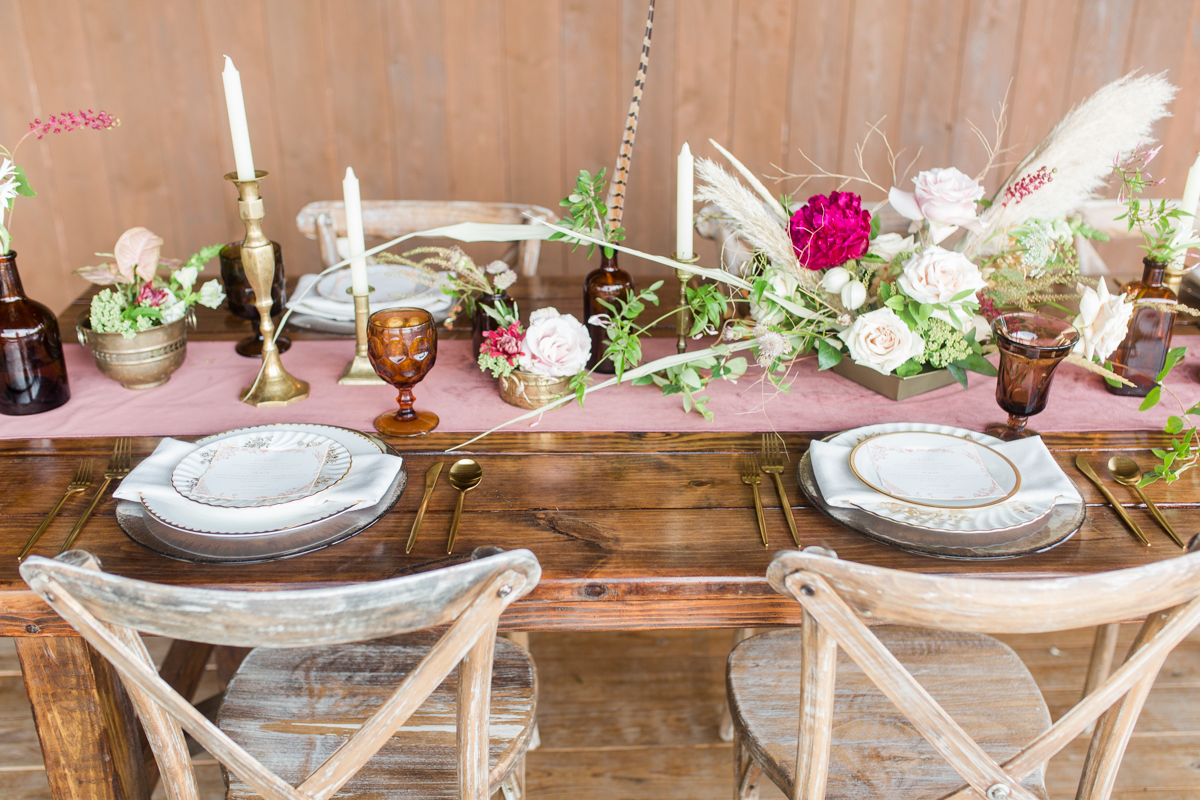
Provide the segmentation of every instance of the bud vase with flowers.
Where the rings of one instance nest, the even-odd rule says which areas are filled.
[[[96,254],[111,257],[112,261],[75,271],[92,283],[106,287],[93,296],[88,310],[78,317],[77,330],[81,344],[89,346],[99,371],[130,389],[146,389],[165,384],[186,357],[186,317],[196,303],[215,309],[225,300],[219,280],[211,279],[197,290],[196,282],[205,265],[216,257],[222,244],[206,246],[183,262],[159,257],[163,239],[144,227],[135,227],[122,234],[112,252]]]
[[[16,261],[17,254],[11,247],[11,229],[16,197],[35,197],[23,168],[14,162],[16,152],[22,143],[31,136],[41,139],[50,134],[65,133],[81,129],[106,130],[119,126],[120,121],[106,112],[80,111],[52,115],[45,121],[35,119],[25,134],[11,150],[0,145],[0,341],[3,345],[0,349],[0,414],[11,415],[36,414],[59,407],[69,400],[70,394],[60,332],[55,316],[49,308],[25,296]]]
[[[501,321],[503,326],[485,333],[483,349],[478,358],[481,369],[499,379],[500,396],[504,401],[521,408],[534,409],[573,393],[572,380],[586,369],[591,352],[591,338],[586,328],[572,315],[559,313],[556,309],[548,307],[532,312],[528,328],[522,326],[516,316],[516,309]]]

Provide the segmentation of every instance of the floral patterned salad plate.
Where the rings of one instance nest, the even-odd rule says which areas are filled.
[[[252,432],[234,432],[214,438],[183,459],[174,469],[171,476],[172,485],[183,498],[203,505],[235,509],[246,509],[276,506],[311,497],[337,484],[350,470],[352,458],[348,449],[338,441],[315,431],[266,429]]]

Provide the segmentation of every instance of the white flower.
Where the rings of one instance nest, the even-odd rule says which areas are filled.
[[[931,315],[955,326],[962,331],[966,330],[971,318],[962,308],[962,302],[975,302],[976,292],[986,285],[979,268],[962,254],[931,245],[905,262],[898,284],[907,296],[921,303],[946,305],[949,310],[937,310]]]
[[[830,294],[836,294],[840,293],[842,289],[851,279],[851,273],[842,266],[827,269],[819,285],[822,290]]]
[[[1081,336],[1073,351],[1090,360],[1095,354],[1103,363],[1125,339],[1133,310],[1133,304],[1125,294],[1109,295],[1104,278],[1100,278],[1097,289],[1078,285],[1081,296],[1079,305],[1080,313],[1072,323],[1080,332]]]
[[[984,195],[984,186],[955,168],[938,168],[919,173],[914,180],[915,192],[905,192],[893,186],[889,192],[889,203],[903,216],[917,223],[928,219],[934,243],[939,243],[960,226],[978,228],[977,203]]]
[[[891,308],[885,307],[859,316],[849,328],[838,335],[846,344],[850,355],[857,364],[871,368],[883,374],[888,374],[907,361],[923,353],[925,344],[922,338],[910,329]]]
[[[798,287],[798,280],[793,274],[777,269],[769,269],[764,272],[763,277],[769,284],[769,291],[781,298],[790,299]],[[751,300],[751,317],[755,322],[765,325],[779,325],[786,319],[787,311],[769,299],[764,297],[761,303]]]
[[[219,280],[213,279],[206,282],[202,287],[199,293],[198,302],[206,307],[214,309],[218,307],[226,299]]]
[[[891,263],[898,254],[914,249],[914,236],[902,237],[897,233],[885,233],[877,236],[870,244],[868,254],[879,256],[887,263]]]
[[[501,260],[495,260],[486,265],[485,270],[488,274],[497,275],[502,273],[509,269],[508,264]]]
[[[540,375],[563,377],[576,375],[585,368],[591,352],[591,339],[586,327],[570,314],[560,315],[554,308],[544,308],[532,312],[523,345],[524,354],[519,357],[520,369]]]
[[[771,330],[764,325],[760,324],[753,329],[753,335],[757,342],[758,352],[756,359],[757,363],[764,368],[770,366],[777,359],[787,354],[790,348],[786,337],[779,333]]]
[[[199,267],[184,267],[174,271],[173,276],[185,292],[190,291],[196,280],[200,271]]]
[[[595,314],[588,318],[588,324],[598,327],[607,329],[611,323],[611,318],[609,314]]]
[[[11,202],[18,194],[18,185],[16,168],[12,161],[5,157],[0,163],[0,206],[7,208]]]
[[[186,303],[181,299],[176,297],[174,293],[169,289],[162,290],[167,293],[167,298],[159,305],[163,316],[163,324],[168,324],[178,320],[183,317],[187,307]]]
[[[849,281],[842,289],[840,293],[842,304],[847,310],[856,310],[866,302],[867,294],[865,287],[858,281]]]
[[[514,284],[517,279],[517,275],[513,270],[506,270],[493,278],[493,286],[498,292],[502,292]],[[501,264],[504,262],[496,262]]]

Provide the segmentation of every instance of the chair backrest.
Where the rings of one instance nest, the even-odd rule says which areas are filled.
[[[533,218],[554,222],[558,217],[551,211],[541,206],[511,203],[494,203],[459,201],[363,201],[362,206],[364,235],[389,239],[416,232],[466,222],[513,224],[529,224]],[[345,209],[343,201],[318,201],[304,206],[295,218],[298,230],[307,237],[318,241],[322,260],[326,268],[342,260],[337,251],[337,239],[346,235]],[[515,243],[503,258],[527,276],[535,275],[540,254],[541,241],[536,238]]]
[[[498,617],[509,604],[530,591],[541,577],[537,558],[527,550],[503,552],[438,570],[371,583],[328,589],[257,592],[210,590],[165,586],[103,573],[93,555],[76,549],[52,559],[31,556],[19,568],[27,584],[116,668],[130,695],[156,757],[169,800],[198,800],[198,789],[181,728],[266,800],[324,800],[334,794],[384,745],[460,662],[458,739],[460,797],[485,800],[489,783],[487,735],[492,662]],[[209,721],[159,677],[138,631],[220,645],[290,648],[352,643],[448,624],[447,632],[369,719],[341,747],[295,788],[274,774]]]
[[[1111,793],[1124,750],[1153,682],[1166,657],[1200,622],[1200,537],[1196,537],[1185,556],[1136,568],[1074,578],[1015,580],[942,577],[901,572],[838,560],[833,552],[819,547],[777,554],[767,576],[774,590],[797,599],[803,607],[800,730],[794,798],[823,799],[829,762],[837,649],[841,647],[925,739],[963,778],[966,785],[942,800],[965,800],[982,796],[992,800],[1037,800],[1020,782],[1096,722],[1076,800],[1106,800]],[[1002,765],[990,758],[909,673],[863,622],[897,624],[960,632],[1035,633],[1099,625],[1144,617],[1145,621],[1122,667],[1041,735]]]

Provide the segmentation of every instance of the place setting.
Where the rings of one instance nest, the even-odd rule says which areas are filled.
[[[310,424],[271,424],[212,434],[193,443],[167,438],[120,483],[115,492],[117,525],[131,538],[161,555],[190,561],[241,562],[268,560],[310,552],[349,538],[374,524],[392,509],[407,485],[407,472],[403,458],[379,438],[345,428]]]

